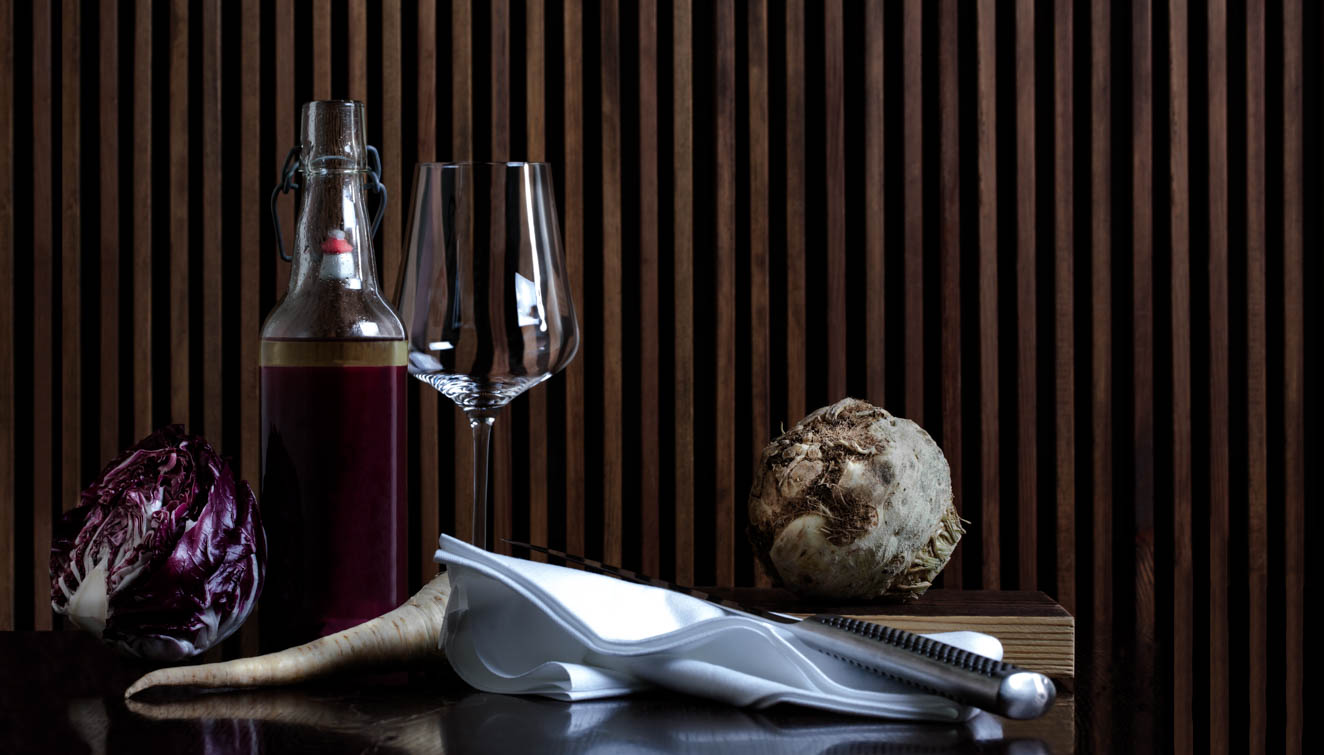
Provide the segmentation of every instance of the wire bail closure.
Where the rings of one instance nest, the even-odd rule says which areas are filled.
[[[297,176],[302,166],[299,159],[300,147],[294,147],[288,152],[281,171],[280,179],[270,195],[270,211],[275,230],[278,249],[280,257],[284,262],[293,262],[293,257],[287,253],[283,241],[283,234],[277,210],[277,201],[280,195],[289,193],[300,188]],[[368,188],[380,197],[380,202],[370,227],[370,239],[376,236],[388,204],[388,192],[381,180],[382,164],[379,152],[374,146],[366,145],[370,160],[370,166],[367,172],[371,180],[368,184]]]

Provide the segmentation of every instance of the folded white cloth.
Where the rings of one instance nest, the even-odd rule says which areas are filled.
[[[442,640],[451,665],[466,682],[483,691],[511,694],[535,694],[561,700],[584,700],[621,695],[659,687],[756,709],[787,701],[824,710],[910,720],[963,721],[979,712],[941,697],[921,693],[808,648],[782,626],[740,614],[690,596],[578,570],[492,554],[444,535],[434,559],[448,567],[451,588]],[[1000,660],[1003,652],[998,639],[972,631],[930,635],[949,644]]]

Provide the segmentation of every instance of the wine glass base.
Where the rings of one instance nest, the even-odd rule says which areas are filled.
[[[470,376],[445,373],[414,374],[417,378],[430,385],[467,412],[500,409],[523,392],[547,379],[550,375],[505,378],[501,379],[481,379]]]

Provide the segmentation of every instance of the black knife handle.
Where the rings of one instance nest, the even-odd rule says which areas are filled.
[[[1014,719],[1036,718],[1048,710],[1056,698],[1055,686],[1048,677],[913,633],[860,620],[835,615],[821,614],[808,617],[792,630],[812,648],[930,693]]]

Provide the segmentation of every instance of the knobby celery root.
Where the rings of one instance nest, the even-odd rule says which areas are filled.
[[[439,644],[450,587],[448,575],[442,574],[435,578],[405,603],[388,613],[359,625],[296,647],[260,656],[204,665],[164,668],[148,673],[128,688],[126,698],[148,688],[160,686],[188,686],[209,688],[274,686],[293,684],[352,670],[387,667],[405,662],[426,662],[445,658]]]

